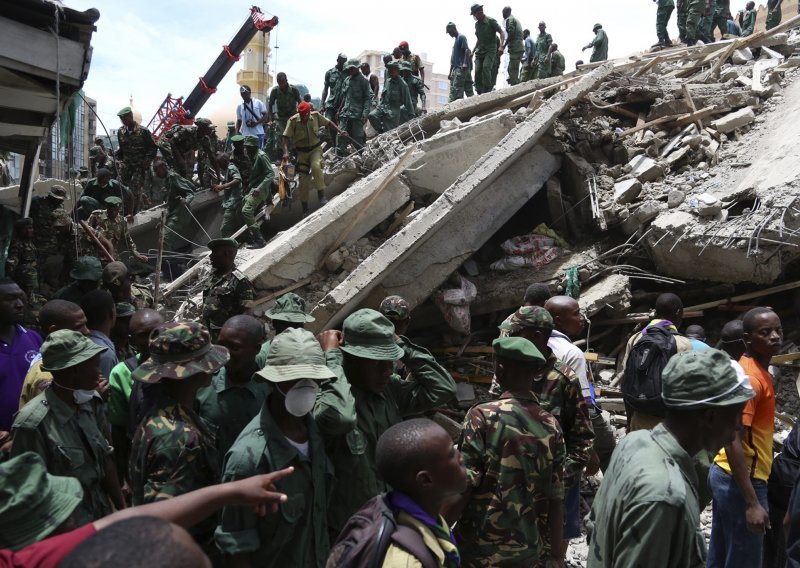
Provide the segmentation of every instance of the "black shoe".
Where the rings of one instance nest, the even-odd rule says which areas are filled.
[[[255,249],[262,248],[266,246],[266,242],[261,234],[259,229],[255,229],[251,228],[250,231],[251,235],[251,239],[246,248]]]
[[[307,218],[310,214],[309,206],[307,202],[301,202],[302,210],[302,218]]]
[[[318,190],[317,193],[320,206],[322,206],[328,203],[328,199],[326,197],[324,193],[324,190]]]

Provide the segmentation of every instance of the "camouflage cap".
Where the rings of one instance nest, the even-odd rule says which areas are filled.
[[[360,64],[359,60],[354,58],[352,58],[347,60],[343,68],[347,70],[354,68],[359,68]]]
[[[380,313],[389,318],[395,318],[401,320],[407,319],[410,315],[410,307],[407,301],[399,295],[393,295],[385,298],[381,303],[378,310]]]
[[[306,323],[315,321],[315,318],[309,315],[305,311],[305,300],[300,296],[291,292],[283,295],[278,298],[274,306],[265,312],[265,315],[272,320],[283,321],[297,323]]]
[[[218,239],[213,239],[207,243],[207,247],[211,250],[218,248],[225,247],[238,249],[239,244],[236,239],[230,238],[216,238]]]
[[[69,199],[68,193],[66,188],[60,185],[56,184],[51,186],[48,196],[58,200],[63,201]]]
[[[540,365],[546,362],[545,358],[532,342],[526,339],[519,337],[505,337],[495,339],[492,344],[494,354],[497,358],[519,362]]]
[[[213,345],[207,328],[202,324],[192,321],[180,321],[162,324],[151,333],[149,345],[150,357],[132,372],[133,379],[146,383],[157,383],[163,378],[181,380],[200,373],[213,374],[229,361],[229,352],[225,347]]]
[[[83,256],[78,258],[76,265],[70,272],[70,277],[76,280],[99,281],[104,273],[99,259],[93,256]]]
[[[471,15],[478,11],[483,9],[483,5],[479,4],[475,3],[477,4],[473,4],[470,9],[470,15]]]
[[[80,481],[76,477],[57,476],[49,474],[42,459],[38,454],[28,451],[0,464],[0,544],[0,548],[18,550],[52,535],[53,531],[65,522],[82,501],[83,491]]]
[[[271,382],[283,382],[302,379],[312,379],[321,380],[332,379],[336,377],[335,373],[326,366],[325,356],[318,341],[312,333],[306,330],[298,328],[290,328],[279,334],[273,340],[268,351],[265,367],[256,373],[257,376]]]
[[[233,143],[243,142],[245,140],[245,136],[241,134],[236,134],[230,137],[230,141]]]
[[[546,309],[536,306],[523,306],[501,323],[499,329],[507,334],[513,334],[517,333],[523,328],[533,328],[553,331],[554,327],[554,322],[552,316]]]
[[[233,121],[228,121],[227,123],[227,127],[230,128],[235,128],[235,124],[237,124]]]
[[[710,348],[679,353],[670,358],[662,373],[662,397],[666,407],[685,410],[734,405],[747,402],[755,396],[748,377],[741,370],[734,367],[730,358],[725,352]]]
[[[259,148],[260,146],[259,138],[253,135],[249,135],[244,137],[244,146],[252,147],[256,147]]]
[[[104,199],[104,203],[107,205],[116,206],[121,206],[123,202],[122,199],[116,196],[109,196]]]
[[[81,333],[73,330],[62,329],[52,332],[47,336],[40,349],[42,360],[41,368],[46,371],[58,371],[76,366],[107,350],[107,347],[100,346]]]
[[[202,117],[203,118],[196,118],[194,122],[195,122],[196,125],[201,125],[209,127],[210,127],[214,126],[210,119]]]
[[[370,309],[361,309],[348,316],[343,322],[343,342],[341,350],[351,355],[372,360],[399,360],[404,354],[404,350],[395,342],[395,329],[391,321],[377,311]]]
[[[120,302],[115,304],[116,310],[116,317],[119,318],[130,317],[137,311],[135,306],[129,303],[125,302]]]
[[[132,108],[129,106],[121,109],[117,114],[118,117],[122,117],[132,113]]]
[[[102,148],[98,146],[93,146],[89,151],[89,156],[92,157],[97,157],[99,154],[104,153]]]
[[[115,285],[119,285],[123,279],[128,275],[128,268],[122,261],[115,261],[107,264],[102,273],[102,280],[104,285],[114,284]]]

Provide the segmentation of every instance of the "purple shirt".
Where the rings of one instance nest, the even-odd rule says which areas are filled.
[[[7,344],[0,339],[0,431],[10,431],[14,417],[19,409],[19,401],[24,380],[31,363],[38,353],[43,342],[41,336],[35,331],[16,325],[16,334],[12,344]]]

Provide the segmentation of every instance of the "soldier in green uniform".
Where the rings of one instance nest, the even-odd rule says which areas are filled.
[[[197,165],[198,177],[201,187],[208,188],[212,186],[212,184],[220,179],[220,174],[216,162],[216,156],[218,141],[213,123],[208,118],[198,118],[194,120],[197,127],[198,144],[197,159]]]
[[[229,356],[226,348],[212,344],[208,330],[201,324],[191,321],[163,323],[151,333],[149,346],[150,356],[132,372],[133,379],[147,385],[159,383],[158,391],[133,436],[129,471],[133,505],[140,505],[178,496],[219,482],[219,461],[216,451],[213,429],[200,418],[193,409],[198,389],[209,385],[213,374],[227,363]],[[191,533],[200,545],[208,552],[213,551],[213,535],[216,519],[212,517],[194,527]]]
[[[257,212],[261,205],[271,197],[271,185],[275,177],[274,171],[268,157],[259,147],[258,137],[252,136],[245,136],[244,146],[252,165],[251,166],[248,184],[244,186],[244,199],[241,214],[245,222],[249,228],[250,240],[252,248],[260,248],[266,245],[260,230],[260,222],[255,219]]]
[[[524,52],[523,37],[523,27],[519,21],[515,17],[511,15],[512,11],[510,7],[505,7],[502,12],[506,34],[506,41],[502,47],[503,50],[508,49],[509,59],[507,70],[508,74],[508,82],[511,86],[520,83],[520,63]]]
[[[319,113],[311,110],[311,105],[305,101],[298,105],[298,113],[290,118],[283,133],[284,145],[283,158],[289,159],[289,142],[293,144],[297,153],[297,165],[299,177],[299,185],[298,189],[304,217],[309,214],[308,200],[313,178],[313,184],[316,189],[319,202],[321,206],[327,203],[324,191],[324,175],[323,171],[324,163],[319,132],[322,127],[326,126],[340,133],[340,138],[344,133],[338,126]],[[345,118],[346,123],[352,122],[349,118]],[[363,134],[363,125],[360,130]]]
[[[228,121],[226,126],[227,128],[226,137],[223,143],[221,140],[219,145],[218,143],[218,150],[227,153],[231,153],[233,149],[231,138],[237,134],[236,129],[236,125],[235,121]]]
[[[556,418],[562,431],[566,450],[563,478],[565,493],[564,515],[565,519],[564,541],[581,536],[580,498],[581,473],[588,463],[592,454],[594,433],[588,407],[582,393],[578,377],[573,369],[557,358],[548,345],[548,341],[554,328],[554,322],[550,313],[544,308],[535,306],[523,306],[505,320],[500,326],[501,336],[521,337],[531,342],[545,358],[545,364],[535,375],[531,389],[537,397],[541,408]],[[548,552],[552,544],[546,533],[542,535]],[[546,526],[546,513],[540,522],[542,527]]]
[[[224,192],[223,205],[223,218],[220,230],[220,237],[230,237],[245,224],[241,215],[242,193],[242,177],[237,167],[232,163],[228,154],[224,152],[218,152],[216,156],[217,166],[222,173],[222,177],[219,183],[212,185],[212,190],[216,192]]]
[[[423,84],[420,79],[411,74],[411,65],[406,61],[402,61],[400,65],[401,76],[408,86],[414,112],[414,116],[420,116],[427,113],[426,104],[426,96]],[[421,107],[417,102],[421,100]],[[407,118],[410,120],[413,116]]]
[[[142,262],[146,262],[148,257],[139,253],[128,229],[127,220],[119,213],[123,202],[119,197],[111,196],[105,198],[105,210],[94,211],[87,221],[88,225],[111,243],[116,260],[120,260],[120,253],[125,250],[135,259]]]
[[[393,61],[386,65],[390,75],[381,97],[381,101],[376,109],[369,113],[368,119],[375,130],[380,133],[393,129],[403,123],[405,117],[410,118],[414,116],[413,104],[408,87],[399,74],[399,62]]]
[[[370,111],[373,106],[374,94],[370,86],[369,80],[360,72],[358,59],[349,59],[343,68],[346,75],[342,83],[340,92],[341,102],[340,109],[336,117],[339,129],[350,136],[344,136],[340,134],[337,138],[337,155],[342,156],[347,155],[349,141],[353,141],[356,150],[363,148],[366,141],[364,126]]]
[[[735,431],[739,429],[744,405],[756,395],[746,375],[737,373],[728,355],[714,349],[678,353],[671,357],[662,374],[662,393],[667,412],[665,421],[651,430],[640,430],[626,435],[618,444],[587,519],[588,568],[609,568],[619,566],[706,566],[706,544],[700,525],[699,486],[707,480],[698,478],[693,457],[705,451],[713,453],[733,442]]]
[[[562,542],[564,488],[562,479],[566,451],[562,434],[556,419],[540,407],[531,387],[534,378],[546,360],[532,343],[520,337],[507,337],[494,340],[495,375],[504,391],[499,400],[477,405],[470,409],[465,419],[458,445],[463,457],[470,483],[467,490],[445,516],[450,523],[458,521],[455,531],[463,566],[533,566],[544,562],[539,520],[539,513],[547,510],[549,542]],[[560,550],[551,550],[549,560],[561,566],[563,556]]]
[[[158,149],[149,130],[135,122],[131,108],[127,106],[117,113],[122,123],[122,127],[117,131],[118,143],[117,157],[123,164],[120,180],[122,184],[130,188],[133,195],[133,208],[129,214],[136,214],[141,207],[146,174],[151,163],[156,156]]]
[[[178,174],[187,179],[192,179],[196,153],[199,148],[199,142],[198,127],[194,125],[174,124],[159,140],[157,144],[163,161],[167,163],[168,168],[175,170]]]
[[[23,218],[15,221],[15,233],[8,250],[5,268],[5,275],[15,281],[25,293],[29,303],[33,301],[35,296],[38,296],[39,284],[38,263],[37,265],[38,254],[34,239],[33,219],[29,218]],[[39,229],[45,231],[49,230],[46,226]]]
[[[268,124],[276,123],[276,131],[278,135],[275,146],[269,149],[272,158],[276,159],[281,156],[282,144],[280,138],[286,128],[287,123],[290,117],[296,114],[297,110],[297,106],[302,100],[298,89],[293,85],[289,84],[285,73],[281,72],[276,75],[277,85],[271,90],[268,101],[266,119]],[[274,107],[276,112],[272,113]]]
[[[325,566],[329,550],[329,534],[326,517],[329,507],[338,507],[337,502],[329,498],[333,475],[325,450],[324,437],[344,435],[351,431],[356,421],[353,396],[340,368],[322,350],[338,344],[338,331],[325,331],[319,343],[310,332],[300,329],[290,329],[276,337],[271,346],[265,367],[256,373],[257,379],[269,381],[270,392],[259,413],[245,428],[225,458],[223,481],[231,481],[294,466],[294,473],[275,486],[289,497],[276,514],[258,518],[249,507],[225,507],[216,536],[216,542],[226,555],[230,566],[248,566],[270,568],[321,568]],[[349,478],[346,483],[353,483],[356,478]]]
[[[236,269],[235,262],[238,246],[237,240],[229,238],[221,238],[210,241],[207,246],[211,251],[209,259],[213,270],[209,277],[203,290],[202,321],[209,328],[213,342],[217,339],[219,332],[226,321],[233,316],[249,312],[249,304],[254,298],[254,289],[248,278]]]
[[[558,45],[554,43],[551,46],[551,62],[550,77],[560,76],[564,74],[565,68],[565,59],[562,53],[558,49]]]
[[[103,269],[102,274],[102,285],[112,296],[115,302],[123,302],[132,304],[138,310],[153,307],[153,298],[148,286],[132,281],[127,267],[122,261],[109,262]]]
[[[677,12],[677,25],[679,32],[679,38],[681,42],[686,43],[686,20],[689,0],[676,0],[677,2],[676,8]]]
[[[49,334],[41,347],[42,369],[52,373],[52,381],[47,389],[27,403],[18,413],[12,427],[13,438],[12,457],[32,450],[42,458],[50,474],[73,477],[79,480],[84,492],[82,501],[75,511],[76,521],[82,525],[112,513],[112,506],[120,510],[126,507],[122,494],[113,457],[113,448],[105,438],[109,430],[102,407],[103,401],[96,392],[100,379],[100,356],[107,348],[97,345],[81,333],[70,330],[59,330]]]
[[[669,36],[668,29],[668,24],[675,7],[674,0],[658,0],[656,19],[656,30],[658,41],[653,47],[672,47],[672,41]]]
[[[195,186],[188,180],[168,168],[166,163],[158,159],[153,162],[155,176],[165,182],[167,213],[166,226],[164,236],[164,251],[175,251],[189,246],[185,233],[191,223],[191,217],[188,208],[194,197]]]
[[[475,56],[475,90],[480,94],[492,91],[495,87],[492,79],[493,69],[502,52],[499,51],[499,46],[505,44],[505,32],[496,20],[484,14],[483,6],[479,4],[472,4],[470,12],[476,21],[475,30],[477,40],[473,52]],[[500,36],[499,41],[496,34]]]
[[[98,288],[102,275],[102,267],[99,259],[93,256],[82,256],[77,259],[76,263],[69,275],[73,282],[57,291],[53,299],[62,299],[79,304],[83,296],[87,293]]]
[[[347,60],[347,56],[343,53],[340,53],[337,58],[337,64],[326,72],[324,79],[324,87],[320,101],[321,106],[324,112],[324,117],[331,121],[334,121],[340,105],[339,90],[346,76],[344,69],[344,65]]]
[[[386,484],[378,478],[374,456],[377,440],[386,429],[410,415],[425,412],[450,401],[455,396],[455,384],[451,376],[427,351],[396,335],[393,324],[376,310],[360,309],[344,320],[342,331],[342,344],[327,351],[328,361],[341,364],[356,402],[357,427],[346,434],[327,436],[326,446],[338,477],[330,500],[336,507],[329,510],[329,531],[334,539],[349,517],[368,500],[387,489]],[[392,372],[394,363],[399,359],[412,376],[411,380],[405,380]]]
[[[274,332],[275,337],[287,329],[296,328],[302,329],[306,323],[314,322],[315,318],[307,313],[305,300],[299,295],[289,292],[279,297],[276,301],[274,306],[266,311],[264,315],[269,319]],[[271,345],[271,339],[264,342],[257,357],[258,367],[263,367],[266,363],[267,354]]]
[[[235,165],[241,177],[242,183],[242,189],[248,187],[252,165],[252,160],[248,155],[244,147],[245,135],[237,134],[231,137],[232,150],[230,160],[233,165]]]
[[[592,48],[592,53],[590,58],[590,62],[597,62],[606,60],[608,57],[608,37],[601,24],[598,23],[594,25],[593,30],[595,36],[590,43],[583,47],[582,51]]]
[[[685,0],[687,4],[686,13],[686,36],[685,43],[690,46],[695,45],[699,36],[699,29],[700,21],[706,7],[706,0]],[[753,21],[756,19],[754,15]]]
[[[30,216],[33,220],[34,232],[33,238],[37,249],[40,290],[47,296],[53,291],[58,289],[65,284],[68,271],[67,259],[71,253],[67,249],[72,243],[70,238],[73,224],[69,215],[64,206],[64,202],[68,197],[67,190],[62,186],[54,184],[46,197],[32,197]],[[46,230],[35,230],[40,227]]]
[[[781,22],[782,14],[782,0],[768,0],[767,4],[768,12],[764,29],[769,30],[777,26]],[[716,0],[718,4],[721,4],[720,0]]]
[[[114,196],[120,198],[123,206],[122,213],[126,216],[131,216],[134,206],[133,195],[129,189],[117,180],[113,179],[110,171],[104,168],[100,168],[97,173],[97,177],[89,180],[78,201],[78,210],[79,218],[86,220],[90,216],[92,212],[104,208],[105,197]]]
[[[198,390],[196,410],[202,419],[216,428],[216,444],[218,455],[223,458],[246,425],[257,415],[267,397],[269,390],[265,383],[254,380],[254,375],[260,368],[256,359],[265,338],[264,324],[250,315],[236,315],[226,321],[219,333],[218,344],[228,349],[230,356],[228,363],[215,374],[209,386]]]
[[[538,24],[539,33],[535,41],[536,51],[536,60],[534,64],[534,71],[533,78],[537,78],[542,79],[550,76],[551,68],[551,57],[550,59],[552,40],[552,36],[546,32],[546,25],[543,21]]]

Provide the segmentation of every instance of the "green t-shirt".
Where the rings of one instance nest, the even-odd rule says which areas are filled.
[[[110,423],[115,426],[120,426],[127,427],[129,418],[129,403],[133,382],[131,371],[127,364],[123,361],[114,366],[111,371],[109,377],[109,385],[110,389],[108,403],[108,418]]]

